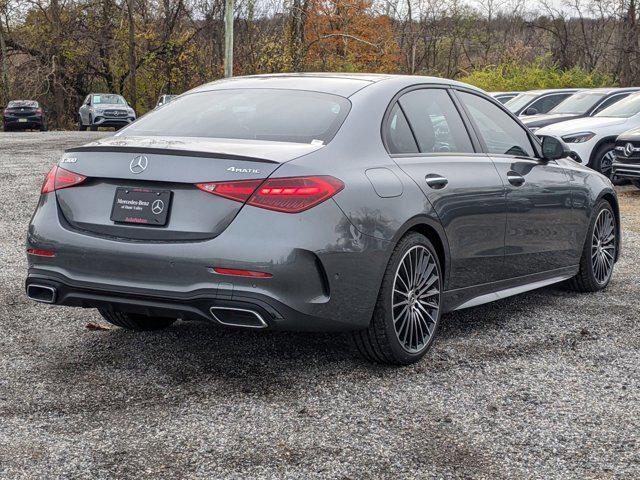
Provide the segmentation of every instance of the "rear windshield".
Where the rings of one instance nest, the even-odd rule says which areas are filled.
[[[24,107],[33,108],[37,108],[38,106],[38,102],[29,100],[16,100],[8,102],[7,107],[8,108]]]
[[[338,131],[350,108],[350,103],[345,97],[315,92],[274,89],[232,89],[201,92],[183,95],[166,104],[163,108],[151,112],[120,132],[123,136],[163,136],[248,139],[300,143],[328,143]]]

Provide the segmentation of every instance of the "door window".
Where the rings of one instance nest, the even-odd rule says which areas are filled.
[[[547,95],[533,102],[527,109],[532,108],[536,110],[540,114],[547,113],[553,108],[572,95],[568,93],[566,94],[559,94]]]
[[[467,109],[487,147],[487,152],[493,154],[501,154],[533,157],[535,153],[525,129],[518,124],[513,118],[495,104],[477,95],[464,92],[458,92],[459,97]]]
[[[608,107],[630,95],[631,92],[627,93],[615,95],[614,95],[606,99],[593,111],[591,115],[596,115],[594,114],[598,113]]]
[[[447,91],[443,89],[431,88],[410,91],[402,96],[399,101],[416,138],[420,152],[425,153],[452,152],[469,153],[474,151],[470,138],[459,114]]]
[[[389,153],[394,154],[418,153],[418,149],[415,140],[405,116],[397,102],[393,107],[390,113],[389,118],[386,124],[386,140],[388,145]]]

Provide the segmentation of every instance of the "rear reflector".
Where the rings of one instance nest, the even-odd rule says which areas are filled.
[[[258,278],[271,278],[273,275],[269,273],[263,272],[254,271],[237,269],[230,269],[226,268],[214,267],[213,270],[216,273],[223,275],[228,275],[249,277]]]
[[[300,177],[270,178],[266,180],[248,180],[228,182],[216,182],[196,184],[198,188],[206,192],[261,208],[288,213],[297,213],[311,208],[326,200],[340,191],[344,188],[343,182],[331,176],[313,176],[311,177]]]
[[[43,184],[41,191],[42,194],[65,188],[71,187],[83,183],[87,178],[86,176],[71,172],[54,165],[47,175]]]
[[[30,248],[26,250],[28,254],[36,256],[49,257],[53,257],[57,254],[53,251],[49,250],[36,249]]]

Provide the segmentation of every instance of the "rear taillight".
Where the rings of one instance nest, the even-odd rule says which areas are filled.
[[[54,165],[47,175],[43,184],[41,191],[42,194],[51,192],[83,183],[87,178],[86,176],[71,172]]]
[[[253,180],[229,182],[216,182],[199,184],[195,186],[206,192],[249,204],[258,207],[288,213],[298,213],[313,207],[333,196],[344,188],[343,182],[336,178],[329,176],[313,176],[309,177],[272,178],[265,180]]]
[[[36,110],[36,114],[38,115],[42,115],[43,113],[43,109],[41,108],[37,108]]]
[[[3,112],[4,117],[5,116],[10,114],[11,112],[7,109],[6,108]]]
[[[215,182],[196,184],[197,187],[205,192],[240,202],[246,202],[256,189],[264,180],[262,178],[257,180],[246,180],[222,182]]]

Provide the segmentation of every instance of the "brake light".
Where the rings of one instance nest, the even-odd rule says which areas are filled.
[[[42,115],[43,113],[43,109],[41,108],[37,108],[36,110],[36,114],[38,115]]]
[[[71,172],[54,165],[47,175],[43,184],[41,191],[42,194],[51,192],[83,183],[88,178],[84,176],[73,172]]]
[[[213,270],[216,273],[223,275],[242,276],[246,277],[259,278],[270,278],[274,275],[264,272],[245,270],[237,269],[230,269],[226,268],[214,267]]]
[[[272,178],[265,180],[252,180],[229,182],[216,182],[199,184],[195,186],[206,192],[249,204],[256,207],[288,213],[298,213],[316,206],[334,195],[344,188],[344,183],[335,177],[327,176],[313,176],[309,177],[296,177]]]
[[[37,249],[30,248],[26,250],[28,254],[36,256],[49,257],[53,257],[56,255],[54,251],[49,250]]]

